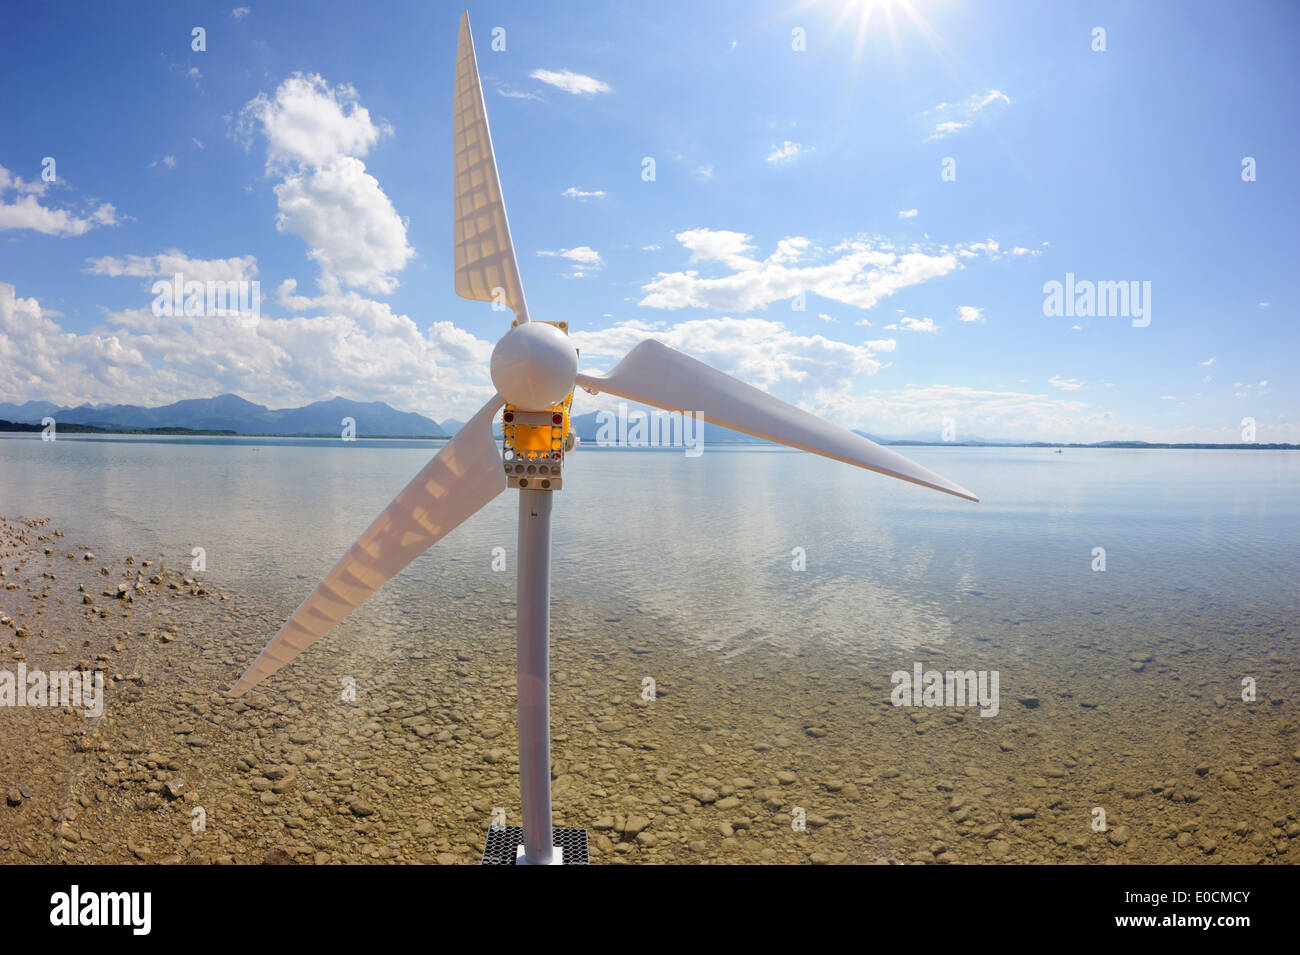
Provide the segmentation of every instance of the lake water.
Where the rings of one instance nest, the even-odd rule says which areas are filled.
[[[611,810],[647,812],[660,842],[610,842],[609,857],[799,859],[812,850],[791,840],[786,806],[769,818],[753,799],[743,821],[701,824],[711,806],[681,794],[701,785],[745,796],[744,780],[768,781],[805,805],[822,806],[831,825],[806,837],[834,860],[837,846],[852,860],[1185,861],[1294,861],[1296,758],[1296,624],[1300,617],[1300,455],[1293,452],[906,448],[906,455],[982,496],[978,505],[806,454],[755,446],[722,446],[691,459],[678,451],[578,450],[554,502],[553,655],[558,815],[584,825]],[[195,691],[227,686],[358,535],[439,447],[425,442],[104,437],[0,435],[0,516],[51,517],[70,545],[188,568],[193,547],[205,549],[207,586],[230,594],[241,616],[166,657]],[[363,672],[404,707],[425,692],[436,724],[502,727],[505,731],[411,768],[412,801],[434,797],[442,846],[468,857],[485,823],[476,793],[509,808],[515,782],[470,749],[502,743],[511,752],[516,497],[509,490],[405,571],[262,690],[303,706],[297,720],[343,754],[358,740],[355,722],[329,714],[340,674]],[[998,719],[890,706],[891,672],[929,666],[1000,671],[1002,700]],[[400,728],[368,739],[357,766],[428,757]],[[1125,823],[1125,838],[1108,841],[1087,826],[1097,804]],[[662,702],[634,707],[647,674],[665,690]],[[217,748],[202,770],[215,780],[233,772]],[[1236,704],[1243,676],[1258,682],[1258,702]],[[507,572],[492,571],[494,548],[505,548]]]
[[[616,610],[633,605],[675,623],[685,649],[706,646],[742,652],[756,640],[791,648],[830,642],[846,653],[857,647],[943,644],[963,633],[1050,647],[1057,630],[1126,628],[1157,619],[1172,626],[1192,626],[1193,614],[1266,616],[1281,626],[1296,620],[1300,555],[1300,454],[1276,451],[1191,451],[908,448],[908,456],[980,494],[978,505],[805,454],[761,447],[725,447],[692,459],[679,452],[579,449],[555,503],[554,587],[557,604],[573,593]],[[0,438],[0,514],[50,517],[78,538],[164,556],[174,567],[190,563],[192,547],[205,548],[207,580],[237,592],[261,592],[287,614],[439,446],[429,442],[101,437]],[[403,612],[436,615],[447,594],[482,586],[512,595],[516,498],[508,491],[409,568],[371,601]],[[508,551],[508,573],[490,570],[495,546]],[[794,572],[794,548],[802,548],[806,571]],[[1105,572],[1093,571],[1098,547],[1105,549]]]

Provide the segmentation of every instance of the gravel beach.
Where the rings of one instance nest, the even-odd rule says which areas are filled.
[[[1001,703],[996,718],[982,718],[977,707],[895,707],[890,673],[914,660],[939,671],[981,650],[973,639],[873,658],[825,649],[788,651],[757,636],[745,652],[684,651],[652,613],[568,602],[554,609],[552,657],[554,824],[589,829],[593,863],[1294,863],[1300,859],[1300,736],[1296,733],[1297,661],[1271,633],[1251,641],[1220,641],[1208,623],[1203,641],[1161,637],[1155,620],[1143,646],[1114,645],[1094,633],[1056,635],[1060,653],[1003,655]],[[49,519],[0,519],[0,671],[103,671],[105,709],[97,718],[72,707],[0,706],[0,863],[332,864],[375,863],[474,864],[491,823],[519,824],[512,603],[487,588],[449,594],[446,613],[418,643],[406,638],[349,643],[346,623],[245,699],[224,694],[293,607],[263,607],[254,595],[227,593],[160,557],[69,538]],[[1241,674],[1257,681],[1258,700],[1241,701]]]

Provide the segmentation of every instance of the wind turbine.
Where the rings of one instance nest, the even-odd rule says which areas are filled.
[[[517,683],[523,842],[516,862],[523,864],[557,864],[551,813],[549,711],[549,610],[552,492],[559,490],[572,443],[568,413],[575,386],[678,412],[692,412],[712,423],[977,502],[969,491],[887,449],[739,381],[657,341],[642,341],[604,377],[582,373],[565,324],[532,320],[527,309],[501,191],[467,12],[460,19],[454,96],[455,203],[454,207],[455,291],[465,298],[503,303],[513,311],[516,321],[494,348],[489,366],[496,392],[381,513],[279,631],[229,692],[238,697],[276,672],[317,641],[397,573],[509,487],[519,489],[517,593]],[[493,435],[493,418],[503,409],[503,446],[499,449]]]

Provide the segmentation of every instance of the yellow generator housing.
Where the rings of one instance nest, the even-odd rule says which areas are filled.
[[[523,411],[507,403],[502,412],[503,462],[510,488],[557,490],[562,487],[562,466],[565,453],[570,449],[570,410],[574,394],[572,389],[560,404],[541,412]],[[568,335],[568,322],[550,323]]]

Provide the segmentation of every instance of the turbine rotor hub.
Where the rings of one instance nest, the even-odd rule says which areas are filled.
[[[546,322],[530,321],[512,328],[495,346],[490,361],[490,373],[494,386],[507,403],[523,411],[539,412],[549,410],[562,402],[573,389],[578,366],[578,354],[565,333],[555,326]]]

